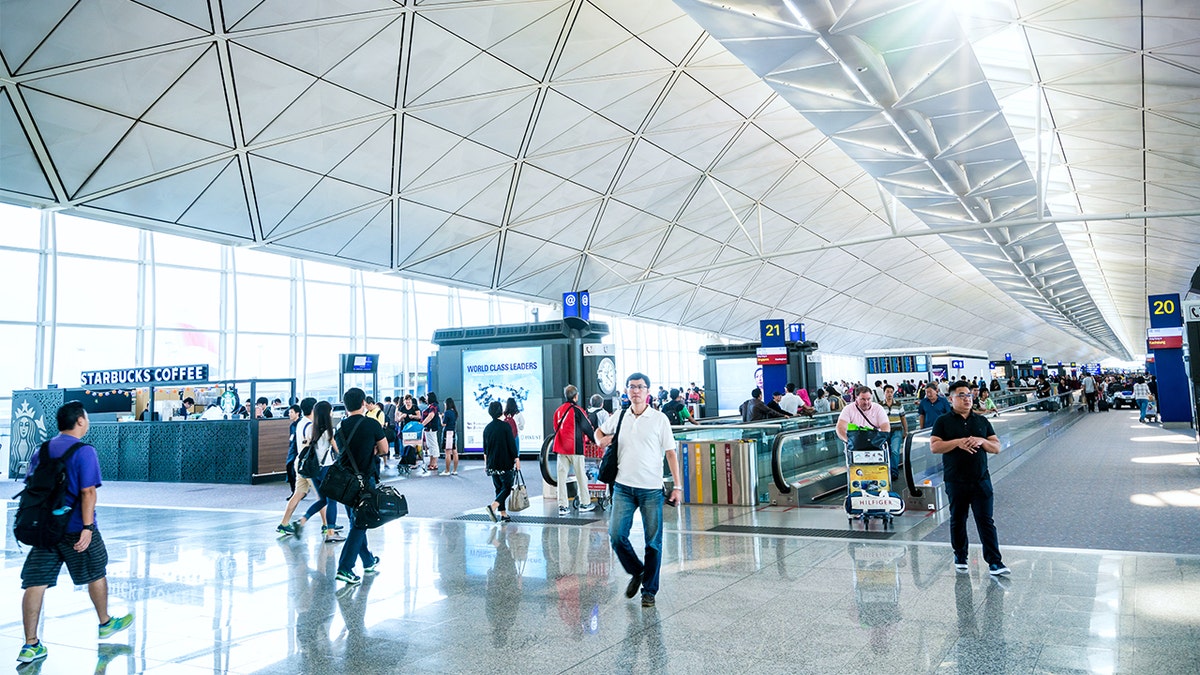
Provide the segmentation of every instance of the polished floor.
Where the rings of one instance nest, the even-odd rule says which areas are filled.
[[[100,520],[110,546],[109,576],[114,614],[129,609],[137,616],[133,629],[100,647],[95,637],[95,619],[86,595],[67,581],[47,593],[43,634],[50,656],[20,673],[89,673],[110,659],[106,673],[590,673],[594,672],[683,673],[978,673],[991,672],[1194,673],[1200,671],[1200,557],[1006,548],[1012,578],[997,581],[975,557],[968,575],[954,572],[946,545],[668,532],[658,606],[648,610],[622,596],[627,578],[615,563],[602,526],[552,526],[410,519],[370,533],[381,571],[356,588],[334,582],[337,546],[321,543],[314,530],[280,541],[269,535],[273,519],[254,514],[101,507]],[[8,609],[0,629],[0,648],[15,657],[22,641],[18,609],[21,554],[10,544],[2,579]]]
[[[454,510],[457,503],[483,504],[486,478],[478,467],[464,465],[462,476],[396,480],[413,500],[443,504],[439,516],[406,518],[369,533],[372,549],[381,559],[379,574],[352,588],[333,580],[340,545],[323,543],[313,525],[296,537],[274,537],[286,486],[163,486],[111,483],[101,488],[98,519],[108,545],[112,613],[135,612],[136,624],[117,638],[97,643],[95,615],[83,589],[73,589],[65,572],[46,596],[42,634],[50,655],[19,673],[279,673],[1150,673],[1164,675],[1200,673],[1200,552],[1176,554],[1018,546],[1022,523],[1003,522],[1001,542],[1011,577],[992,578],[974,546],[969,574],[955,573],[948,546],[936,537],[939,515],[907,513],[892,531],[864,534],[838,508],[667,507],[662,582],[656,608],[645,609],[622,594],[628,580],[610,551],[603,519],[559,520],[554,502],[535,496],[533,507],[503,527],[487,521],[480,509]],[[1126,425],[1120,417],[1099,417],[1076,424],[1056,440],[1128,433],[1131,460],[1196,477],[1200,467],[1175,460],[1196,450],[1177,434]],[[7,527],[1,576],[0,651],[15,659],[23,640],[19,609],[21,552]],[[1144,517],[1137,509],[1167,508],[1135,497],[1168,479],[1142,473],[1127,510],[1104,514],[1104,526]],[[1033,465],[1034,460],[998,480],[998,493]],[[1173,497],[1172,507],[1200,514],[1200,502]]]

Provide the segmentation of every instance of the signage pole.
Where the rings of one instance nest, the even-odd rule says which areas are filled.
[[[1148,352],[1153,354],[1158,393],[1157,400],[1159,415],[1164,427],[1191,426],[1192,412],[1189,400],[1187,377],[1183,360],[1182,340],[1183,318],[1179,294],[1148,295],[1150,326],[1148,333]]]

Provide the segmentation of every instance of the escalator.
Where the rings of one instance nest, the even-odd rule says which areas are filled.
[[[829,413],[810,418],[794,418],[776,421],[673,427],[676,442],[754,441],[756,445],[756,496],[759,504],[802,506],[823,505],[840,506],[845,497],[846,469],[842,442],[836,435],[837,414]],[[940,460],[928,452],[928,430],[906,437],[899,486],[920,497],[922,483],[940,472]],[[540,454],[540,466],[543,479],[551,487],[557,486],[556,459],[551,449],[552,439],[546,439]],[[1026,403],[1024,394],[1010,393],[995,397],[998,406],[1015,406]],[[909,429],[916,430],[918,418],[916,412],[906,412]],[[670,474],[664,460],[664,478],[669,481]],[[908,401],[905,408],[915,408],[915,401]]]

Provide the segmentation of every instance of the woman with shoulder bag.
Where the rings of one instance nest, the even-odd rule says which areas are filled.
[[[313,425],[312,416],[315,400],[307,397],[301,404],[300,411],[302,415],[295,428],[296,443],[299,449],[289,467],[294,470],[295,480],[293,493],[289,499],[282,518],[276,529],[277,534],[282,536],[297,535],[304,521],[299,520],[289,523],[294,511],[313,485],[311,478],[301,473],[301,462],[315,452],[315,448],[310,448],[311,432]],[[327,527],[325,510],[323,510],[319,512],[322,519],[322,524]]]
[[[304,525],[312,516],[326,508],[327,524],[321,528],[326,543],[340,542],[345,539],[340,533],[343,527],[337,524],[337,503],[326,498],[322,490],[322,483],[330,467],[337,458],[338,452],[334,436],[334,426],[332,420],[332,405],[326,401],[316,402],[313,411],[314,421],[312,425],[309,444],[314,446],[321,463],[321,473],[312,481],[319,497],[298,522],[297,527]]]
[[[511,522],[507,513],[506,504],[513,485],[514,472],[520,470],[520,463],[516,440],[508,423],[500,418],[504,413],[504,406],[498,401],[493,401],[489,404],[488,411],[493,420],[485,427],[483,434],[483,447],[487,472],[491,475],[496,493],[493,502],[487,506],[488,515],[494,521]]]

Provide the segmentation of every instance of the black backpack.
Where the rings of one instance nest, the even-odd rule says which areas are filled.
[[[19,542],[38,548],[51,548],[63,540],[71,514],[71,508],[64,506],[67,489],[67,463],[77,449],[87,444],[77,441],[60,457],[51,459],[49,455],[49,441],[40,446],[37,466],[26,482],[26,488],[13,498],[19,498],[18,510],[15,518],[14,533]]]
[[[683,404],[677,401],[673,401],[663,406],[662,411],[668,419],[671,425],[676,426],[681,426],[684,422],[680,414]]]

